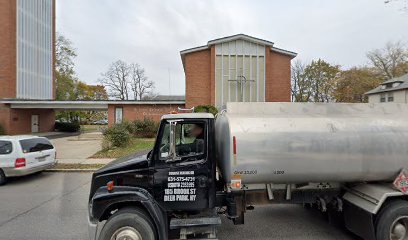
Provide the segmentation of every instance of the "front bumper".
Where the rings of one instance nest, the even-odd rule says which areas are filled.
[[[15,177],[28,175],[33,173],[45,170],[53,167],[54,165],[55,167],[56,162],[51,162],[53,163],[49,163],[42,165],[34,167],[30,167],[16,168],[12,167],[8,168],[3,168],[4,173],[6,176],[7,177]]]
[[[92,240],[97,240],[98,228],[98,223],[99,221],[97,219],[93,218],[92,211],[92,201],[91,201],[88,206],[88,229],[89,239]]]

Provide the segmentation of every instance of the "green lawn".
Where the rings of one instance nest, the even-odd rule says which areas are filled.
[[[92,158],[117,158],[133,154],[140,151],[147,150],[152,148],[154,144],[154,138],[139,138],[133,137],[135,138],[132,138],[127,146],[110,149],[106,150],[102,150],[93,155]]]
[[[98,169],[106,165],[104,164],[70,164],[58,163],[52,168],[57,169],[68,169],[66,170],[73,169],[84,169],[82,170],[91,169]]]

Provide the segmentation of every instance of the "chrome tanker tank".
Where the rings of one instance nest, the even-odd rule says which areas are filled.
[[[234,178],[241,178],[242,184],[263,183],[295,183],[318,182],[351,182],[393,180],[402,168],[408,168],[408,104],[371,104],[311,103],[228,103],[226,111],[219,114],[216,120],[216,142],[218,166],[224,179],[228,183]]]

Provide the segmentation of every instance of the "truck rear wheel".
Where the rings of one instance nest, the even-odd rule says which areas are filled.
[[[408,239],[408,202],[403,200],[397,200],[390,203],[384,207],[379,214],[376,223],[376,236],[377,240],[403,240]]]
[[[0,171],[0,186],[6,183],[6,177],[3,171],[2,170],[1,168]]]
[[[149,217],[145,214],[142,210],[133,208],[125,208],[119,210],[108,219],[101,232],[99,239],[102,240],[155,240],[155,229],[153,224]]]

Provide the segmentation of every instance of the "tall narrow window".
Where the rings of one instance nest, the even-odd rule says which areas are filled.
[[[53,75],[52,71],[53,63],[53,48],[52,44],[53,22],[52,16],[53,12],[53,0],[39,0],[37,1],[17,0],[17,59],[17,87],[16,92],[17,98],[30,99],[52,99],[53,89],[52,85],[53,81]]]
[[[122,123],[123,119],[123,108],[121,107],[116,107],[115,110],[115,124],[117,124]]]

